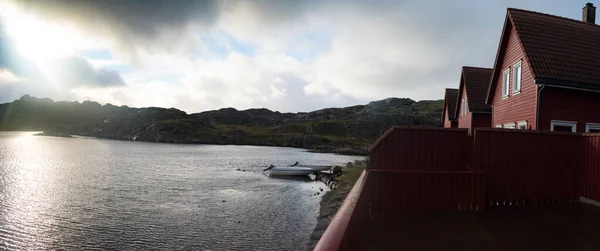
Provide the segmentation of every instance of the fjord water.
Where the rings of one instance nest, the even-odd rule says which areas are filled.
[[[300,149],[273,147],[164,144],[83,138],[36,137],[30,132],[0,132],[0,249],[89,249],[93,248],[129,250],[133,249],[240,250],[303,250],[316,223],[320,197],[311,195],[324,188],[324,184],[303,180],[277,179],[266,176],[260,171],[268,164],[288,164],[297,161],[313,164],[341,164],[361,157],[311,153]]]

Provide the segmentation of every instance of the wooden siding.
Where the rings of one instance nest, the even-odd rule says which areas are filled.
[[[466,93],[466,89],[462,83],[461,84],[461,90],[459,95],[458,96],[457,106],[458,108],[456,116],[457,116],[458,124],[458,128],[468,129],[471,130],[472,128],[472,122],[471,124],[472,118],[472,114],[470,111],[466,113],[468,114],[462,115],[462,112],[461,114],[463,102],[462,101],[463,97],[467,97],[467,103],[469,102]]]
[[[600,97],[600,93],[575,90],[569,89],[549,87],[545,87],[540,94],[540,130],[551,130],[551,120],[557,120],[577,122],[577,132],[585,132],[586,127],[586,123],[600,123]]]
[[[450,128],[451,124],[451,122],[449,120],[448,113],[448,109],[447,105],[444,105],[443,118],[443,127],[446,128]]]
[[[457,122],[455,121],[450,121],[448,115],[448,108],[446,105],[444,108],[444,128],[456,128],[457,126]]]
[[[537,87],[534,82],[534,77],[530,69],[529,63],[527,61],[516,31],[511,25],[507,24],[508,34],[509,35],[505,45],[504,55],[501,56],[501,62],[497,63],[500,68],[497,72],[495,87],[493,91],[493,97],[492,104],[493,110],[491,127],[493,127],[497,124],[511,123],[526,120],[531,129],[535,129],[536,119],[537,95]],[[519,94],[514,95],[512,89],[514,84],[513,67],[520,59],[522,63],[522,81],[521,90]],[[503,73],[506,69],[510,69],[510,79],[509,84],[510,92],[507,98],[502,99],[502,89]]]

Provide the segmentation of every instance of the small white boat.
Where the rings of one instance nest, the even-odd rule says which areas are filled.
[[[295,163],[293,166],[283,167],[271,165],[263,171],[270,171],[270,175],[277,176],[285,175],[290,176],[301,176],[308,175],[324,171],[330,170],[332,166],[322,165],[302,165]]]

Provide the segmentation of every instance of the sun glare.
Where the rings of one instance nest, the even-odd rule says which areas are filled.
[[[74,53],[76,47],[74,41],[73,32],[66,27],[62,27],[57,25],[46,23],[36,19],[22,15],[14,15],[6,19],[5,23],[7,31],[11,37],[16,43],[17,48],[21,54],[35,61],[39,61],[53,57],[65,56]]]

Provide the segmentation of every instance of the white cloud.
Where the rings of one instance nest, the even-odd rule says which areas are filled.
[[[17,83],[23,80],[23,79],[17,76],[13,73],[10,71],[6,69],[1,69],[0,67],[0,85],[4,85],[13,84]]]
[[[156,106],[175,107],[191,112],[228,107],[244,108],[261,107],[284,111],[305,111],[327,107],[352,105],[392,96],[416,99],[441,99],[445,87],[457,87],[461,65],[491,67],[504,19],[506,6],[521,7],[553,13],[560,7],[559,1],[531,2],[495,0],[483,3],[462,1],[343,1],[274,1],[267,4],[260,1],[241,0],[217,2],[187,6],[181,2],[155,9],[135,4],[132,12],[111,4],[97,6],[69,5],[69,1],[55,1],[37,6],[37,2],[27,3],[29,13],[53,21],[70,22],[89,38],[80,44],[102,41],[96,44],[111,52],[115,59],[88,60],[93,69],[129,67],[132,71],[121,75],[128,86],[112,86],[105,88],[90,86],[62,86],[64,92],[80,100],[87,99],[133,106]],[[237,51],[232,39],[252,48],[252,53]],[[211,51],[211,45],[203,38],[211,38],[216,46],[227,48],[223,51]],[[162,1],[150,1],[147,5],[155,7]],[[142,19],[148,15],[155,16],[156,20]],[[124,16],[124,20],[114,19],[115,16]]]

